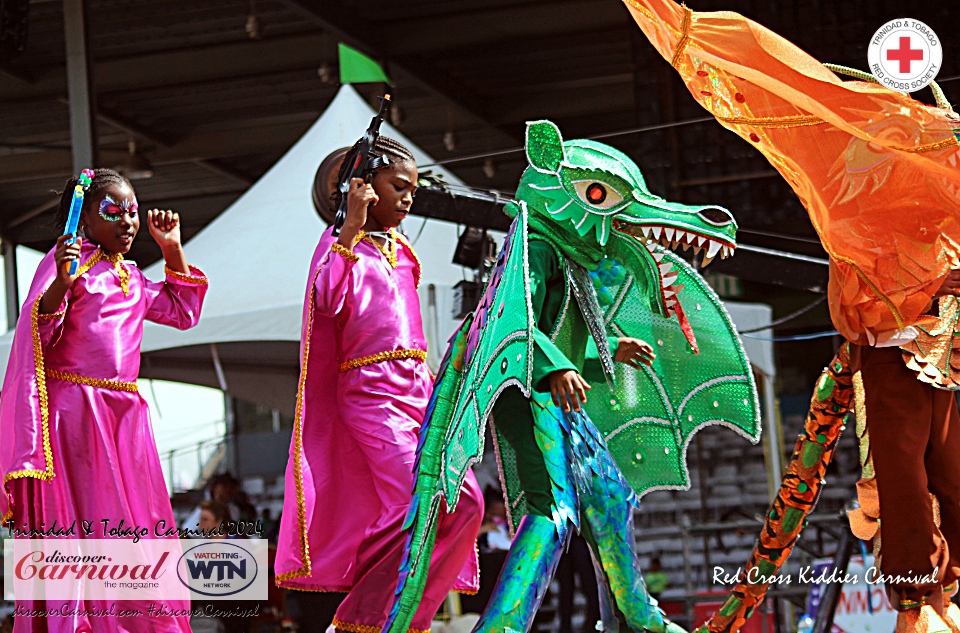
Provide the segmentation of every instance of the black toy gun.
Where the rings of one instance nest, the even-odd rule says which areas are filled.
[[[333,236],[338,236],[346,218],[348,205],[348,196],[350,183],[353,178],[361,178],[368,183],[374,170],[389,163],[386,156],[376,157],[373,152],[379,135],[379,130],[388,112],[390,104],[390,94],[378,98],[381,102],[379,112],[373,118],[369,126],[360,141],[355,152],[346,156],[344,161],[350,161],[351,165],[338,185],[341,196],[334,223]]]

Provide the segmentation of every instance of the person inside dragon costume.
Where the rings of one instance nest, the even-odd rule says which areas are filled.
[[[705,259],[732,254],[737,226],[729,212],[716,206],[691,207],[668,202],[650,193],[636,164],[613,147],[587,140],[563,141],[557,127],[547,120],[528,123],[526,149],[529,162],[508,212],[514,220],[478,308],[454,336],[443,360],[421,432],[414,493],[405,527],[410,533],[394,604],[385,631],[406,631],[426,578],[441,499],[455,512],[459,488],[471,465],[483,456],[484,425],[490,418],[514,540],[491,599],[475,631],[528,631],[572,529],[579,530],[589,544],[600,582],[603,631],[663,631],[672,626],[646,591],[634,547],[632,514],[640,495],[651,489],[688,487],[684,454],[692,433],[707,424],[726,424],[756,442],[760,436],[759,408],[753,375],[733,327],[718,298],[691,266],[664,246],[702,250]]]
[[[852,69],[824,65],[782,37],[734,12],[695,12],[670,0],[623,0],[642,30],[658,51],[678,71],[696,100],[723,125],[757,148],[788,181],[807,210],[831,262],[828,296],[832,322],[847,340],[818,383],[807,423],[748,567],[770,577],[784,563],[819,492],[823,474],[848,411],[855,411],[864,478],[857,484],[860,506],[849,514],[854,535],[872,541],[891,605],[898,610],[897,631],[960,632],[960,609],[951,603],[960,573],[960,420],[953,392],[960,387],[960,365],[957,361],[960,281],[960,119],[934,83],[935,107],[880,86],[870,75]],[[762,599],[766,586],[740,584],[707,627],[711,632],[735,633]],[[834,71],[855,77],[861,81],[842,81]]]

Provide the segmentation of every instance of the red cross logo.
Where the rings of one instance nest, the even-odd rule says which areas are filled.
[[[910,36],[901,36],[899,39],[899,48],[895,49],[888,49],[887,56],[888,61],[895,61],[899,62],[899,73],[908,75],[911,71],[911,61],[922,61],[924,57],[924,53],[923,49],[912,49],[910,45],[911,40]]]

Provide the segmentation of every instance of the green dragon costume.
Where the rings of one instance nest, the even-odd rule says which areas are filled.
[[[649,193],[638,167],[617,149],[588,140],[563,141],[554,123],[539,121],[528,124],[526,149],[530,165],[521,177],[516,204],[507,207],[514,220],[478,308],[453,337],[443,361],[421,431],[414,493],[406,524],[410,539],[401,565],[396,600],[384,631],[406,632],[425,585],[441,499],[452,513],[465,473],[482,457],[485,423],[491,420],[514,542],[477,631],[528,631],[573,526],[590,544],[601,583],[601,608],[604,631],[663,631],[670,625],[645,589],[634,547],[632,514],[639,496],[650,490],[689,487],[684,455],[691,436],[704,425],[725,424],[756,442],[760,432],[759,408],[753,374],[722,304],[695,270],[665,246],[703,249],[705,259],[732,254],[737,224],[724,208],[673,204]],[[545,378],[553,372],[574,369],[594,384],[584,412],[564,412],[553,403]],[[639,370],[612,362],[618,336],[649,340],[658,355],[652,367]]]

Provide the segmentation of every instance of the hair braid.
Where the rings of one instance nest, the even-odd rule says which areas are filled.
[[[114,170],[108,169],[96,169],[90,185],[87,189],[84,196],[84,208],[88,204],[88,200],[97,193],[110,185],[125,185],[132,188],[130,181]],[[60,200],[54,222],[56,229],[61,233],[65,228],[72,202],[74,189],[79,181],[78,177],[72,177],[66,183],[65,189],[60,194]]]
[[[392,138],[381,135],[378,137],[373,149],[374,156],[379,156],[388,155],[400,161],[408,161],[415,162],[415,159],[411,151],[398,141]],[[347,153],[340,167],[337,178],[337,182],[342,182],[348,172],[350,166],[362,140],[362,139],[353,145]],[[333,202],[335,207],[339,206],[342,194],[337,188],[332,193],[330,197]]]

